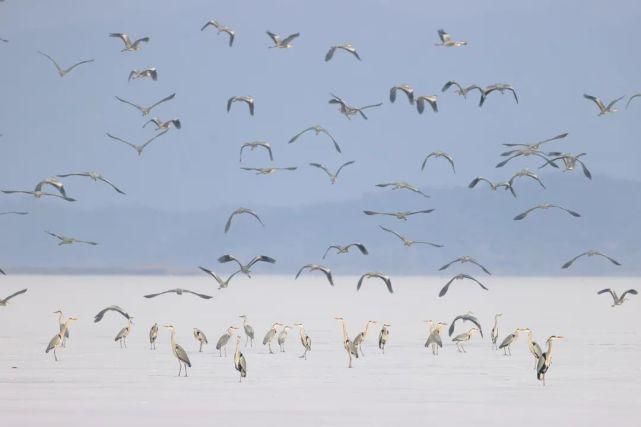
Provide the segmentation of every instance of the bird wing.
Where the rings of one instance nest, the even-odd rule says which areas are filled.
[[[605,111],[606,108],[601,99],[591,95],[586,94],[582,95],[587,99],[592,101],[597,105],[600,110],[601,111]]]
[[[337,152],[342,153],[340,147],[335,139],[331,133],[324,128],[321,127],[319,131],[327,135],[331,140],[332,141]]]
[[[142,144],[140,148],[143,149],[157,138],[167,133],[169,131],[167,130],[164,131],[159,133],[155,135],[144,143]]]
[[[475,316],[470,315],[466,315],[462,317],[464,319],[463,320],[472,322],[479,330],[479,332],[482,338],[483,338],[482,326],[481,325],[479,321]]]
[[[5,275],[7,274],[0,268],[0,274]]]
[[[360,278],[357,284],[357,291],[360,290],[361,287],[364,279],[368,274],[363,274]]]
[[[208,269],[201,266],[199,266],[199,269],[213,277],[218,283],[220,286],[224,285],[224,283],[221,278],[212,271]]]
[[[326,250],[322,258],[323,259],[325,259],[328,253],[331,249],[335,249],[339,250],[340,249],[339,247],[335,245],[330,245]]]
[[[456,321],[463,318],[462,314],[458,316],[456,316],[450,324],[448,331],[448,336],[452,336],[452,333],[453,335],[455,329],[455,325]]]
[[[273,41],[275,45],[278,45],[280,42],[280,37],[274,33],[270,32],[271,31],[266,31],[266,33]]]
[[[259,255],[255,257],[248,263],[247,268],[249,268],[258,262],[265,262],[273,264],[276,263],[276,260],[268,256],[263,255]]]
[[[295,135],[290,139],[288,143],[292,143],[296,141],[300,136],[307,132],[315,129],[315,127],[309,127],[301,131]]]
[[[63,70],[53,58],[45,53],[44,53],[40,51],[36,51],[40,54],[44,56],[50,60],[56,68],[59,73],[63,73]]]
[[[535,210],[541,208],[538,206],[534,206],[536,207],[533,207],[514,217],[513,220],[521,220],[528,216],[529,214],[530,213]]]
[[[218,23],[215,21],[213,20],[209,20],[211,21],[207,21],[201,28],[201,32],[202,31],[209,26],[213,26],[216,28],[218,28]]]
[[[617,295],[616,294],[612,289],[608,288],[604,289],[603,289],[597,292],[597,294],[609,293],[615,303],[618,299]]]
[[[439,293],[439,297],[443,297],[447,292],[451,283],[455,280],[457,276],[454,276],[448,281],[440,291]]]
[[[168,96],[162,99],[151,105],[148,109],[149,111],[160,104],[173,99],[174,98],[176,94],[174,93],[173,93]]]
[[[143,110],[143,107],[121,98],[117,96],[114,97],[121,102],[132,106],[141,111]]]
[[[330,269],[326,267],[320,265],[318,269],[324,273],[331,286],[334,286],[333,277]]]
[[[233,261],[237,263],[242,270],[243,266],[239,260],[233,256],[228,254],[226,254],[217,259],[219,263],[225,263]]]
[[[193,295],[197,296],[203,299],[210,299],[213,297],[208,295],[198,293],[193,291],[187,290],[183,290],[184,293],[189,293]]]
[[[576,256],[562,265],[561,269],[566,269],[572,265],[577,259],[585,255],[587,255],[587,251]]]
[[[583,162],[582,161],[577,159],[577,163],[578,162],[581,164],[582,168],[582,170],[585,176],[590,179],[592,178],[592,176],[590,172]]]
[[[454,85],[462,92],[464,92],[464,88],[458,83],[455,81],[449,81],[443,86],[442,91],[443,92],[447,91],[452,85]],[[451,334],[450,335],[451,337]]]
[[[99,244],[97,242],[89,241],[80,240],[74,239],[74,242],[79,243],[87,244],[90,245],[95,246]]]
[[[338,176],[342,169],[345,167],[355,163],[355,161],[348,161],[340,166],[337,171],[336,174]]]
[[[406,213],[407,216],[409,216],[417,214],[430,213],[434,211],[434,209],[428,209],[424,210],[421,210],[409,212]]]
[[[485,182],[489,184],[491,186],[493,186],[493,184],[487,179],[483,177],[477,177],[473,179],[468,186],[468,188],[473,188],[480,182]]]
[[[449,42],[451,39],[450,35],[443,30],[444,29],[439,29],[438,32],[439,37],[443,44],[444,43]]]
[[[445,270],[446,269],[454,263],[460,261],[460,258],[458,258],[446,264],[439,268],[439,271]],[[450,335],[451,337],[451,334]]]
[[[301,267],[298,271],[295,277],[295,279],[299,279],[298,278],[302,272],[306,269],[310,269],[314,266],[312,264],[308,264]]]
[[[518,104],[519,101],[518,100],[517,94],[515,90],[511,87],[509,87],[506,89],[512,92],[516,103]]]
[[[611,109],[616,103],[624,98],[624,96],[617,98],[612,101],[607,105],[607,109]]]
[[[399,239],[404,240],[403,236],[402,236],[398,233],[392,230],[385,227],[379,225],[379,229],[380,228],[385,231],[389,233],[393,234],[399,238]]]
[[[599,252],[595,252],[597,253],[595,254],[605,258],[614,264],[618,266],[622,265],[617,261],[609,256]]]
[[[68,174],[62,174],[56,175],[57,177],[66,178],[64,177],[75,176],[84,176],[86,177],[90,175],[87,173],[70,173]]]
[[[62,72],[66,73],[64,74],[68,73],[78,66],[84,64],[94,62],[94,59],[89,59],[91,60],[87,60],[81,61],[71,66]]]
[[[125,317],[126,319],[130,319],[130,315],[123,310],[123,309],[118,306],[113,305],[108,307],[107,307],[102,310],[95,315],[94,320],[95,323],[101,321],[107,311],[115,311],[119,313]]]
[[[372,108],[379,107],[383,105],[383,103],[378,103],[376,104],[372,104],[364,106],[358,108],[359,112],[361,110]],[[362,111],[361,114],[363,115]]]
[[[621,299],[623,299],[627,294],[636,295],[638,294],[638,291],[634,289],[630,289],[626,291],[621,295]]]
[[[417,244],[424,244],[439,248],[444,247],[444,245],[438,244],[432,242],[424,241],[415,241],[412,243]]]
[[[128,35],[123,33],[112,33],[108,35],[111,37],[113,37],[120,38],[123,42],[126,48],[127,46],[127,48],[131,47],[131,41]]]
[[[332,46],[328,51],[325,56],[325,60],[326,62],[332,59],[332,58],[337,47],[336,46]]]
[[[45,233],[57,238],[61,240],[64,240],[65,238],[64,236],[60,235],[47,231],[45,231]]]
[[[111,182],[107,179],[101,176],[101,177],[97,178],[101,181],[107,184],[113,188],[116,191],[121,194],[125,195],[127,193],[125,193],[117,187]]]
[[[331,177],[333,176],[329,170],[324,166],[318,163],[309,163],[309,165],[323,170],[327,175]]]
[[[359,243],[352,243],[347,246],[348,248],[352,246],[354,246],[358,248],[360,252],[364,255],[368,255],[369,253],[367,249],[363,244]]]
[[[137,149],[137,147],[136,145],[125,140],[121,138],[115,136],[108,133],[106,133],[107,136],[113,139],[126,144],[135,149]]]
[[[176,344],[175,345],[175,352],[179,360],[183,362],[186,365],[190,367],[192,366],[187,353],[180,345]]]
[[[491,275],[490,271],[481,264],[475,260],[473,259],[471,259],[470,262],[476,265],[482,269],[483,271],[489,275]]]
[[[575,217],[580,217],[582,216],[578,213],[574,211],[568,209],[561,206],[555,205],[549,205],[552,207],[563,210],[564,211]]]
[[[469,275],[465,274],[464,274],[461,276],[467,279],[471,280],[475,282],[482,288],[485,290],[488,290],[488,288],[486,287],[479,281],[475,278]]]
[[[144,295],[145,298],[152,298],[156,297],[160,295],[171,293],[177,293],[177,290],[175,289],[171,290],[168,290],[163,292],[152,294]]]
[[[626,105],[626,109],[628,108],[632,100],[638,97],[641,97],[641,93],[640,93],[632,95],[629,99]]]
[[[282,44],[285,45],[289,44],[292,41],[296,38],[300,36],[300,33],[295,33],[288,36],[284,39],[282,40]]]
[[[26,288],[12,294],[8,296],[4,299],[4,302],[6,302],[15,297],[22,294],[26,293],[28,289]]]

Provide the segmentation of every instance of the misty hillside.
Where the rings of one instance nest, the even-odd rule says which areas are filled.
[[[0,216],[3,243],[0,247],[0,264],[8,273],[26,271],[128,272],[136,271],[182,273],[198,273],[197,265],[205,265],[221,272],[232,272],[232,266],[223,266],[214,261],[222,254],[231,253],[246,261],[260,253],[277,258],[277,265],[259,265],[255,271],[265,273],[292,273],[305,263],[322,263],[331,267],[336,274],[377,270],[395,274],[436,274],[439,266],[461,255],[472,255],[494,273],[506,275],[636,275],[641,273],[641,187],[638,183],[596,176],[591,182],[578,173],[560,173],[541,176],[548,189],[542,189],[536,182],[524,179],[515,184],[518,200],[502,189],[494,192],[481,184],[475,188],[423,188],[429,199],[406,191],[376,189],[356,200],[297,207],[294,199],[290,208],[245,205],[257,211],[265,223],[265,228],[248,215],[236,216],[229,234],[222,233],[227,217],[237,206],[229,206],[222,200],[218,208],[200,212],[160,211],[128,203],[126,196],[116,200],[117,205],[91,210],[83,209],[82,204],[15,196],[2,196],[2,210],[28,210],[29,216]],[[581,259],[568,271],[560,270],[561,263],[588,249],[601,250],[620,261],[624,266],[618,268],[601,258]],[[387,217],[363,215],[362,209],[385,211],[422,209],[435,208],[434,213],[412,216],[407,222]],[[511,218],[532,206],[545,202],[558,204],[583,214],[581,218],[574,218],[559,210],[537,211],[520,222]],[[322,257],[327,245],[363,242],[370,251],[369,257],[353,251],[345,255],[330,254],[323,262]],[[419,245],[407,248],[394,236],[377,228],[381,224],[411,238],[443,244],[443,249]],[[44,230],[99,242],[97,247],[78,245],[58,247],[56,240],[45,234]],[[445,274],[466,271],[477,272],[473,267],[453,265]],[[266,192],[269,177],[265,177]],[[327,191],[333,191],[328,182]]]

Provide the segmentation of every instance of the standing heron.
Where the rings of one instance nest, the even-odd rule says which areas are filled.
[[[119,342],[121,348],[123,348],[123,344],[125,349],[126,348],[127,348],[126,342],[127,338],[131,331],[133,325],[132,321],[133,317],[128,318],[128,325],[122,328],[118,333],[114,339],[114,341]]]
[[[466,342],[470,341],[472,336],[473,332],[478,331],[479,331],[479,329],[475,327],[474,327],[465,332],[460,334],[456,336],[451,340],[456,343],[457,349],[459,352],[463,352],[466,353],[466,351],[464,347],[463,348],[463,343]]]
[[[535,371],[538,365],[538,361],[541,357],[543,353],[541,348],[538,343],[536,343],[533,339],[533,331],[528,328],[527,327],[528,337],[528,348],[534,358],[534,367]]]
[[[171,334],[170,342],[172,353],[178,361],[179,365],[179,370],[178,377],[181,373],[184,365],[185,372],[184,376],[187,377],[187,367],[191,368],[192,366],[186,351],[182,347],[176,343],[175,338],[175,327],[172,325],[165,325],[164,327],[170,330]]]
[[[62,330],[60,330],[58,334],[53,337],[50,341],[46,349],[45,354],[53,350],[55,361],[58,361],[57,357],[56,350],[62,343],[67,329],[70,323],[78,319],[75,317],[70,317],[64,322]]]
[[[232,326],[231,326],[227,329],[226,333],[221,336],[218,340],[216,346],[216,350],[219,350],[219,357],[222,357],[222,352],[224,346],[225,357],[227,357],[227,355],[226,351],[227,345],[230,339],[238,329],[238,327]]]
[[[537,369],[537,379],[543,382],[544,387],[545,385],[545,376],[551,364],[552,360],[552,345],[553,341],[558,340],[564,339],[564,336],[550,336],[547,341],[547,348],[546,352],[542,354],[538,360]]]
[[[281,330],[278,336],[277,341],[281,352],[285,352],[285,344],[288,336],[288,332],[291,328],[290,326],[286,325]]]
[[[149,333],[150,349],[155,351],[156,347],[156,342],[158,335],[158,324],[154,323],[150,329]]]
[[[63,318],[63,312],[60,310],[54,312],[54,314],[58,314],[59,329],[61,334],[62,333],[64,328],[64,333],[63,338],[63,339],[61,343],[61,347],[66,347],[66,341],[68,340],[69,336],[69,329],[63,327],[65,326],[65,322]]]
[[[372,320],[368,320],[363,331],[356,335],[356,336],[353,341],[354,346],[360,351],[361,356],[365,357],[363,352],[362,347],[367,337],[368,331],[369,326],[372,325],[376,324],[379,322]]]
[[[344,318],[342,317],[335,317],[335,319],[341,322],[341,329],[343,337],[343,344],[348,356],[349,363],[348,364],[348,368],[352,368],[352,355],[356,358],[359,357],[357,349],[353,342],[349,339]]]
[[[390,330],[388,329],[392,326],[389,324],[383,324],[383,325],[379,333],[378,342],[378,346],[381,351],[382,349],[383,355],[385,351],[385,347],[389,338]]]
[[[501,343],[497,349],[504,349],[504,356],[511,356],[511,345],[515,343],[520,333],[528,330],[524,328],[517,328],[514,332],[508,335]]]
[[[243,319],[243,327],[246,337],[245,347],[247,347],[249,340],[251,343],[251,347],[253,347],[254,336],[255,336],[254,330],[252,326],[248,324],[246,315],[244,315],[238,316]]]
[[[430,328],[431,330],[427,340],[424,346],[427,348],[431,347],[433,355],[438,355],[438,349],[443,347],[442,340],[440,335],[441,329],[448,325],[443,322],[438,322],[437,324]],[[431,321],[428,321],[428,324],[431,324]]]
[[[263,345],[268,345],[270,354],[273,354],[273,351],[271,347],[271,343],[273,339],[276,335],[278,331],[278,326],[284,326],[280,323],[276,322],[272,326],[268,331],[264,337],[263,341]]]
[[[499,333],[498,318],[503,315],[501,314],[503,313],[499,313],[494,315],[494,324],[491,330],[491,335],[492,347],[493,349],[497,349],[497,344],[496,344],[498,337]]]
[[[239,335],[236,338],[236,347],[234,355],[234,365],[235,369],[239,372],[240,376],[239,378],[239,382],[242,382],[242,378],[246,377],[247,373],[247,367],[246,360],[239,348],[241,339]]]
[[[300,336],[301,343],[304,349],[304,351],[303,355],[299,356],[299,358],[304,358],[306,361],[306,355],[308,351],[311,351],[311,338],[307,335],[305,331],[304,326],[302,323],[295,323],[294,326],[298,327]]]
[[[598,295],[608,293],[612,296],[613,302],[612,307],[618,306],[623,304],[623,302],[627,300],[625,296],[629,294],[632,295],[637,295],[638,291],[634,289],[630,289],[626,291],[619,297],[616,292],[610,288],[606,288],[597,292]]]
[[[199,352],[202,352],[202,348],[203,344],[208,344],[208,341],[206,335],[201,330],[197,328],[193,328],[193,333],[194,337],[199,343]]]

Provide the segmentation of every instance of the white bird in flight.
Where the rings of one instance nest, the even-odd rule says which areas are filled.
[[[139,110],[142,114],[144,116],[148,115],[152,109],[161,104],[174,98],[176,94],[172,92],[172,94],[160,100],[148,107],[143,107],[141,106],[121,98],[117,96],[115,98],[119,101],[126,104],[130,105]]]
[[[113,139],[124,143],[134,149],[140,157],[142,154],[144,149],[152,142],[157,138],[163,135],[169,131],[166,130],[159,133],[154,136],[141,145],[137,145],[129,142],[121,138],[112,135],[108,133],[106,133],[107,136]]]
[[[587,94],[582,95],[587,99],[595,103],[599,109],[599,113],[598,116],[607,115],[605,114],[613,113],[618,111],[618,109],[614,108],[615,104],[624,98],[624,96],[617,98],[613,100],[606,106],[603,101],[599,98],[595,96]]]
[[[317,137],[321,133],[322,133],[328,136],[332,141],[337,152],[341,153],[340,147],[335,139],[331,133],[320,125],[314,125],[302,130],[291,138],[288,143],[294,143],[299,137],[308,132],[313,131]]]
[[[107,184],[113,188],[117,192],[121,194],[125,195],[125,193],[114,185],[114,184],[100,174],[96,172],[88,171],[90,172],[73,173],[56,175],[59,177],[63,178],[72,176],[76,176],[87,177],[93,180],[94,182],[101,181]]]
[[[440,39],[441,43],[435,43],[435,46],[452,47],[459,47],[466,46],[468,43],[465,41],[454,41],[449,34],[442,29],[438,29],[438,35]]]
[[[91,241],[86,241],[53,233],[48,231],[45,231],[45,233],[58,239],[59,241],[58,246],[73,244],[76,243],[80,243],[94,246],[98,245],[98,243]]]
[[[124,44],[124,48],[120,51],[123,52],[129,51],[132,52],[140,50],[142,42],[148,43],[150,39],[149,37],[143,37],[136,40],[132,43],[130,38],[127,34],[123,33],[110,33],[108,37],[112,37],[121,39]]]
[[[283,39],[278,35],[267,30],[266,33],[272,40],[274,44],[273,46],[269,46],[269,48],[275,48],[288,49],[294,47],[291,43],[294,39],[300,36],[300,33],[295,33],[290,35]]]
[[[332,46],[331,46],[327,53],[325,57],[325,61],[327,62],[331,60],[333,58],[334,54],[337,49],[345,51],[351,54],[357,59],[360,61],[361,59],[358,53],[352,44],[348,43],[344,44],[343,44]]]
[[[94,62],[94,59],[80,61],[65,69],[64,69],[58,65],[58,64],[52,57],[47,54],[40,51],[37,52],[50,60],[53,64],[57,70],[60,77],[63,77],[69,73],[75,68],[80,65],[88,63]]]
[[[343,168],[350,165],[355,163],[355,161],[348,161],[340,166],[335,173],[330,172],[329,169],[322,165],[318,163],[309,163],[310,166],[318,168],[322,170],[329,176],[331,183],[331,184],[335,184],[336,180],[337,180],[338,176]]]
[[[205,30],[208,26],[212,26],[217,29],[217,34],[226,33],[229,37],[229,47],[232,47],[235,37],[235,31],[229,27],[222,25],[218,21],[214,20],[210,20],[202,26],[201,31]]]

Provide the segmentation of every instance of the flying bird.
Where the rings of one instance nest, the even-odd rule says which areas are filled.
[[[514,188],[513,186],[515,179],[520,178],[526,177],[535,180],[541,187],[545,189],[546,188],[545,186],[538,176],[533,172],[527,169],[522,169],[522,170],[516,173],[512,176],[508,182],[510,186],[510,188]]]
[[[6,194],[28,194],[33,196],[36,198],[40,198],[46,196],[59,198],[69,202],[75,202],[76,200],[72,198],[67,197],[60,194],[49,193],[41,191],[34,191],[12,190],[0,190]]]
[[[450,87],[455,86],[456,88],[455,93],[467,99],[467,94],[474,90],[478,90],[482,97],[483,93],[483,89],[476,85],[471,85],[467,87],[464,87],[455,81],[447,81],[441,90],[442,92],[446,92]]]
[[[595,103],[599,109],[598,117],[609,113],[613,113],[618,111],[618,109],[614,108],[615,104],[624,98],[624,96],[617,98],[613,100],[606,106],[603,101],[599,98],[588,94],[583,94],[584,98],[589,100]]]
[[[346,116],[346,118],[351,120],[351,117],[359,113],[363,119],[368,120],[367,116],[364,114],[363,110],[371,108],[380,107],[382,103],[373,104],[360,107],[354,107],[350,105],[339,97],[335,95],[330,93],[332,97],[328,102],[331,104],[338,104],[340,113]]]
[[[235,37],[235,31],[229,27],[224,26],[215,20],[211,20],[202,25],[201,31],[205,30],[209,26],[214,26],[217,30],[217,34],[226,33],[229,37],[229,47],[232,47]]]
[[[60,240],[59,241],[58,246],[65,245],[76,243],[80,243],[94,246],[99,244],[98,243],[90,241],[86,241],[64,236],[47,231],[44,232]]]
[[[358,53],[352,44],[348,43],[347,44],[343,44],[332,46],[330,48],[327,53],[325,57],[325,62],[329,61],[333,58],[334,54],[337,49],[345,51],[351,54],[357,59],[360,61],[361,59]]]
[[[562,269],[566,269],[570,267],[576,260],[584,256],[590,257],[595,256],[599,256],[604,258],[608,260],[613,264],[617,266],[622,265],[618,261],[612,258],[607,255],[595,250],[589,250],[578,255],[573,258],[561,266]]]
[[[408,218],[410,216],[418,214],[425,214],[430,213],[434,211],[434,209],[425,209],[427,210],[410,211],[388,212],[380,212],[365,210],[363,211],[367,216],[378,215],[392,216],[400,220],[406,221]]]
[[[288,143],[293,143],[302,135],[310,131],[314,131],[315,135],[317,136],[322,133],[328,136],[332,141],[337,152],[341,153],[340,147],[335,139],[331,133],[327,130],[319,125],[315,125],[305,129],[301,131],[290,139]]]
[[[439,271],[443,271],[449,267],[453,264],[458,262],[462,264],[469,263],[476,265],[489,275],[491,275],[490,271],[477,261],[473,258],[469,256],[463,256],[458,258],[457,258],[439,268]]]
[[[482,338],[483,336],[482,327],[479,320],[469,312],[468,313],[461,315],[456,316],[451,323],[448,332],[449,337],[454,333],[455,325],[458,320],[468,321],[474,324],[478,329]]]
[[[128,81],[139,79],[151,79],[156,82],[158,77],[157,69],[154,67],[151,68],[141,69],[135,69],[130,72],[128,79]]]
[[[44,56],[50,60],[56,68],[60,77],[63,77],[69,73],[75,68],[80,65],[88,63],[94,62],[94,59],[80,61],[69,67],[65,69],[61,68],[55,60],[50,56],[45,53],[38,51],[38,53]]]
[[[132,43],[130,38],[127,34],[123,33],[110,33],[108,37],[112,37],[121,39],[124,44],[124,48],[120,52],[124,52],[128,51],[133,52],[140,50],[142,42],[147,43],[150,41],[150,37],[143,37],[136,40]]]
[[[273,161],[273,156],[270,144],[266,142],[260,141],[255,141],[251,142],[243,143],[240,149],[240,162],[242,162],[242,158],[243,152],[245,148],[249,148],[251,152],[252,151],[259,147],[267,150],[269,155],[270,160]]]
[[[474,188],[479,182],[483,182],[487,183],[490,187],[493,192],[500,188],[503,188],[510,191],[514,197],[517,197],[510,183],[508,182],[500,182],[494,183],[487,179],[483,177],[477,177],[472,180],[468,186],[468,188]]]
[[[427,161],[431,158],[443,158],[447,160],[450,164],[454,173],[456,174],[454,162],[452,157],[448,154],[442,151],[434,151],[426,156],[421,166],[421,171],[423,171],[426,165]]]
[[[60,194],[64,198],[68,198],[65,189],[64,184],[55,178],[46,178],[37,183],[34,189],[33,193],[42,193],[43,187],[50,186],[56,189]]]
[[[414,90],[410,85],[406,84],[401,84],[403,85],[394,86],[390,89],[389,96],[390,102],[393,103],[395,102],[398,90],[402,91],[407,97],[410,104],[414,104]]]
[[[295,33],[290,35],[283,39],[278,35],[267,30],[266,33],[272,40],[274,44],[273,46],[269,46],[269,48],[275,48],[288,49],[294,47],[291,43],[294,39],[300,36],[300,33]]]
[[[620,305],[622,305],[625,300],[626,302],[626,295],[630,294],[631,295],[637,295],[638,291],[634,289],[630,289],[626,291],[620,296],[618,296],[616,292],[610,288],[606,288],[601,290],[596,293],[598,294],[609,293],[613,300],[612,308],[613,307]]]
[[[161,104],[174,98],[176,94],[172,92],[172,94],[160,100],[148,107],[143,107],[141,106],[121,98],[117,96],[115,98],[119,101],[126,104],[130,105],[139,110],[142,114],[144,116],[148,115],[152,109]]]
[[[424,112],[425,106],[426,101],[435,113],[439,112],[438,111],[437,100],[437,95],[431,95],[427,96],[418,96],[416,99],[416,104],[418,113],[421,114]]]
[[[244,265],[236,258],[231,255],[227,254],[222,256],[218,260],[218,262],[223,263],[232,262],[232,261],[237,263],[239,267],[241,272],[251,278],[251,272],[250,270],[252,266],[259,262],[264,262],[272,264],[276,264],[276,260],[268,256],[262,255],[255,256],[248,264]]]
[[[241,167],[242,170],[251,171],[257,172],[256,173],[256,175],[271,175],[279,171],[293,171],[297,169],[297,167],[277,167],[257,168]]]
[[[127,319],[129,319],[133,317],[131,316],[120,307],[115,305],[111,305],[111,306],[105,308],[96,314],[94,318],[94,323],[97,323],[101,321],[106,313],[112,311],[116,312],[120,314]]]
[[[126,194],[103,176],[96,172],[90,172],[73,173],[56,175],[61,178],[64,178],[72,176],[76,176],[87,177],[91,179],[95,182],[100,181],[105,183],[112,187],[115,191],[121,194],[125,195]]]
[[[343,168],[352,164],[356,162],[354,161],[348,161],[340,166],[335,173],[330,172],[326,167],[318,163],[309,163],[310,166],[318,168],[322,170],[329,176],[331,183],[331,184],[335,184],[336,180],[337,180],[338,176]]]
[[[185,289],[176,288],[178,289],[173,289],[158,293],[152,294],[144,295],[145,298],[152,298],[165,294],[174,293],[177,295],[183,295],[183,293],[190,294],[197,296],[203,299],[210,299],[213,297],[211,296],[202,294]]]
[[[250,114],[252,117],[254,114],[254,101],[253,97],[249,96],[233,96],[228,99],[227,104],[227,112],[229,112],[233,103],[238,102],[245,102],[248,106]]]
[[[519,103],[517,94],[514,88],[510,84],[498,83],[488,86],[483,89],[482,95],[479,102],[479,107],[482,107],[486,100],[487,96],[494,92],[498,92],[502,94],[502,95],[509,91],[512,93],[517,105]]]
[[[410,247],[415,244],[424,244],[429,245],[435,247],[443,247],[443,245],[437,244],[431,242],[423,241],[417,241],[409,239],[392,230],[382,226],[379,226],[382,230],[392,234],[399,238],[403,243],[405,247]]]
[[[225,228],[225,232],[226,234],[229,230],[231,226],[232,219],[237,215],[244,214],[248,214],[256,218],[261,225],[264,226],[264,224],[259,216],[252,210],[247,208],[241,208],[243,207],[236,209],[229,217],[226,223]]]
[[[26,293],[28,289],[26,288],[25,288],[10,295],[4,298],[0,298],[0,306],[7,306],[9,301],[10,300],[15,297],[22,294]]]
[[[144,149],[152,142],[157,138],[163,135],[169,131],[167,130],[164,131],[159,133],[155,135],[144,143],[140,145],[133,144],[121,138],[112,135],[108,133],[105,134],[112,139],[119,141],[129,146],[135,150],[140,157],[142,154]]]
[[[381,188],[392,187],[392,190],[408,190],[415,193],[419,194],[427,198],[431,197],[421,191],[416,187],[406,182],[401,181],[392,182],[386,183],[376,184],[376,186]]]
[[[458,274],[450,279],[446,284],[440,291],[439,293],[439,297],[443,297],[448,291],[451,284],[455,281],[466,279],[476,282],[480,287],[487,291],[489,289],[486,287],[479,281],[473,277],[469,275],[465,274]]]
[[[632,100],[636,98],[641,97],[641,93],[639,93],[632,95],[628,100],[628,101],[626,105],[626,109],[628,108]]]
[[[331,286],[334,286],[333,278],[332,275],[331,270],[327,267],[316,264],[307,264],[300,268],[296,274],[295,279],[298,279],[302,272],[306,270],[310,272],[316,271],[320,271],[324,273],[327,279]]]
[[[525,153],[540,153],[540,149],[541,145],[558,140],[563,139],[569,135],[568,133],[563,133],[553,137],[534,143],[527,144],[521,143],[505,143],[501,145],[508,147],[520,147],[518,148],[501,153],[501,156],[510,156],[515,153],[522,153],[519,155],[528,155]],[[521,152],[524,148],[526,151]]]
[[[456,41],[452,40],[450,35],[442,29],[438,29],[438,35],[440,39],[441,43],[435,43],[435,46],[452,47],[459,47],[466,46],[468,43],[465,41]]]
[[[390,277],[382,273],[376,272],[369,272],[362,275],[359,280],[357,284],[357,292],[361,287],[364,279],[377,278],[384,282],[389,292],[393,293],[392,283]]]
[[[554,167],[557,167],[555,163],[557,161],[562,161],[564,165],[564,172],[569,171],[575,170],[577,162],[581,165],[583,173],[588,179],[592,178],[591,172],[588,169],[584,163],[580,158],[586,155],[588,153],[582,153],[575,155],[568,153],[553,152],[547,154],[554,157],[550,159],[546,159],[546,163],[539,167],[540,169],[548,165],[548,164]]]
[[[331,249],[335,249],[337,254],[344,254],[348,253],[351,247],[355,247],[364,255],[368,255],[369,253],[367,249],[363,244],[359,243],[352,243],[345,246],[336,245],[332,245],[327,248],[323,256],[324,260]]]
[[[576,212],[557,205],[551,204],[542,204],[533,207],[518,215],[513,218],[515,220],[521,220],[525,218],[532,212],[538,209],[544,210],[552,208],[562,210],[566,212],[574,217],[580,217],[582,216]]]
[[[225,280],[224,280],[219,276],[211,270],[208,269],[201,266],[199,266],[199,269],[213,277],[217,282],[219,285],[219,289],[227,288],[228,287],[231,280],[234,276],[240,272],[241,271],[237,271],[233,273]]]
[[[156,126],[155,131],[163,130],[167,130],[173,127],[177,129],[181,129],[181,123],[179,119],[173,119],[162,122],[159,118],[155,117],[146,122],[143,126],[144,129],[147,125],[147,124],[152,123]]]

